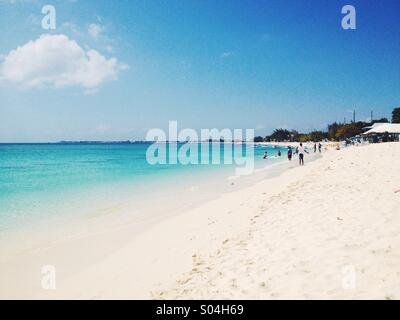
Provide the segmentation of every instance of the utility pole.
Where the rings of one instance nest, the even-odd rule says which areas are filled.
[[[371,124],[373,121],[373,110],[371,110]]]
[[[354,108],[353,113],[353,123],[357,122],[355,121],[356,117],[356,112]]]

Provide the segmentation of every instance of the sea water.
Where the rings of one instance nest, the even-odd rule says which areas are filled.
[[[60,144],[0,144],[0,231],[46,219],[71,214],[83,214],[92,208],[112,204],[116,206],[127,200],[134,204],[145,197],[164,190],[171,192],[178,189],[195,187],[200,184],[206,185],[213,179],[227,179],[235,174],[235,163],[228,165],[222,162],[218,164],[188,165],[176,164],[150,165],[146,158],[146,151],[150,145],[146,143],[130,143],[122,144],[108,143]],[[255,145],[254,154],[256,168],[267,166],[285,160],[286,149],[263,145]],[[218,145],[222,158],[224,144]],[[264,151],[268,151],[268,160],[263,159]],[[282,157],[277,156],[279,149],[282,153]],[[245,155],[245,145],[242,151]]]

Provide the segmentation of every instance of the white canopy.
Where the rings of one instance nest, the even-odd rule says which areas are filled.
[[[374,123],[370,126],[365,127],[362,129],[368,130],[366,129],[371,129],[376,128],[376,127],[381,125],[386,123]]]
[[[385,133],[396,134],[400,134],[400,124],[384,123],[383,123],[376,126],[364,133],[363,134],[365,135],[375,133]]]

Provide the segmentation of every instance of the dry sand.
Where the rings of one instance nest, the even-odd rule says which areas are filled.
[[[63,277],[58,277],[56,290],[42,290],[38,274],[37,288],[25,292],[12,289],[13,283],[7,280],[7,287],[0,288],[0,297],[45,298],[81,298],[85,299],[130,298],[182,299],[189,298],[215,299],[219,298],[238,299],[303,299],[331,298],[336,299],[400,299],[400,193],[394,192],[400,188],[400,142],[327,151],[323,157],[303,167],[294,166],[281,175],[238,191],[233,191],[188,212],[183,212],[156,224],[104,258]],[[112,243],[114,234],[103,234]],[[63,245],[54,247],[63,256]],[[64,269],[69,265],[66,258]],[[9,268],[6,273],[12,274]]]
[[[251,201],[254,215],[251,219],[251,226],[232,238],[227,239],[218,250],[204,256],[196,256],[191,271],[179,277],[176,285],[157,294],[160,298],[218,298],[241,299],[316,299],[320,298],[345,299],[400,299],[400,195],[397,191],[400,186],[400,143],[392,143],[348,149],[328,154],[325,158],[297,171],[304,170],[302,178],[292,180],[283,191],[273,191],[261,199]],[[254,193],[269,189],[267,184],[260,184]]]

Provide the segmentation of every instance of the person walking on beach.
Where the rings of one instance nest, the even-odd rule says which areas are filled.
[[[304,153],[308,153],[306,149],[303,146],[301,142],[299,148],[298,146],[299,161],[299,165],[304,165]]]
[[[293,160],[292,159],[292,149],[290,146],[288,147],[287,156],[289,161]]]
[[[318,145],[318,149],[319,153],[321,153],[322,145],[320,142]]]
[[[315,142],[314,144],[314,153],[316,153],[317,148],[317,144]]]

